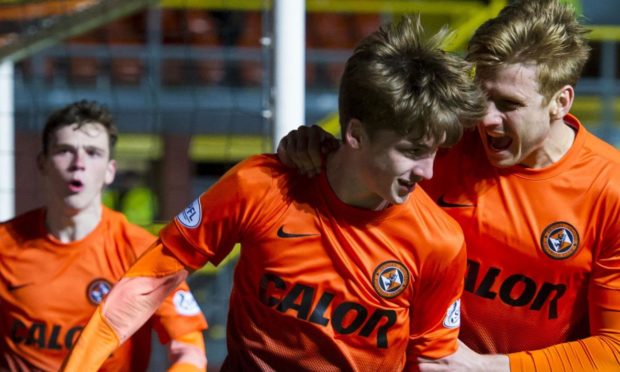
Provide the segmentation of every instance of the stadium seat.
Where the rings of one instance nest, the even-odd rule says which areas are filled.
[[[240,36],[236,46],[242,48],[255,48],[260,50],[261,46],[260,40],[262,36],[262,17],[260,12],[246,12],[244,15],[244,19],[242,24]],[[244,60],[239,63],[241,82],[243,85],[250,86],[259,86],[262,84],[263,74],[263,66],[261,60]]]
[[[351,50],[355,45],[352,28],[352,18],[350,14],[334,13],[310,13],[307,17],[307,44],[309,49],[330,50]],[[340,62],[328,62],[320,64],[309,64],[308,85],[314,84],[332,88],[337,86],[344,67],[344,61]]]
[[[101,69],[101,61],[95,57],[70,56],[68,60],[68,75],[70,83],[80,85],[95,85]],[[67,43],[70,48],[84,46],[94,46],[102,43],[99,32],[90,32],[70,39]]]
[[[218,23],[209,12],[200,10],[186,10],[187,29],[189,38],[189,43],[192,47],[205,48],[214,48],[221,47],[219,32]],[[190,79],[198,78],[202,83],[209,84],[219,84],[225,79],[226,75],[224,65],[225,62],[221,59],[196,59],[192,61],[194,75]]]
[[[116,46],[137,46],[145,44],[146,32],[146,22],[144,13],[138,13],[138,14],[112,22],[105,26],[106,42]],[[132,57],[125,58],[121,57],[114,57],[110,63],[110,73],[113,82],[118,84],[133,85],[139,84],[143,75],[144,66],[143,62],[140,58]]]

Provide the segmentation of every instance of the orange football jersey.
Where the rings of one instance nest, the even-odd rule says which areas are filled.
[[[487,160],[477,132],[468,133],[457,146],[437,158],[434,178],[422,186],[441,207],[459,222],[464,231],[468,252],[468,266],[463,293],[461,339],[476,351],[487,353],[509,353],[543,348],[601,333],[592,317],[603,310],[620,311],[620,152],[588,132],[574,116],[568,115],[564,120],[577,132],[573,146],[559,162],[545,168],[533,169],[518,166],[502,169],[493,167]],[[613,355],[608,360],[620,360],[620,349],[617,345],[606,350]]]
[[[462,233],[457,223],[439,209],[420,187],[415,189],[406,203],[375,211],[349,206],[340,201],[331,189],[324,175],[310,180],[285,167],[272,154],[253,157],[237,165],[175,218],[160,234],[163,245],[188,267],[197,269],[209,261],[218,264],[239,241],[242,248],[235,271],[227,328],[228,356],[223,369],[238,370],[400,370],[417,356],[442,357],[455,351],[459,322],[459,302],[465,269],[465,254]]]
[[[155,239],[149,232],[127,222],[123,215],[103,207],[102,219],[96,229],[82,240],[66,244],[61,243],[47,233],[44,226],[45,210],[39,209],[28,212],[0,225],[0,344],[0,370],[21,371],[57,371],[82,330],[100,302],[136,259]],[[189,333],[206,329],[206,321],[184,282],[166,301],[149,322],[107,360],[102,370],[117,371],[145,371],[148,365],[151,343],[151,329],[155,328],[162,343]]]

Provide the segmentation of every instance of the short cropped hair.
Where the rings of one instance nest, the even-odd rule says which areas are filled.
[[[432,37],[425,39],[421,20],[417,17],[404,17],[398,22],[383,26],[360,42],[347,62],[341,80],[339,94],[339,115],[341,130],[343,137],[349,121],[354,118],[361,121],[371,136],[379,130],[388,129],[405,136],[417,139],[430,138],[439,144],[445,135],[444,147],[452,145],[461,138],[464,126],[471,127],[483,117],[486,108],[485,97],[471,77],[471,65],[463,59],[440,49],[440,45],[449,34],[449,30],[445,27]]]
[[[557,0],[517,0],[503,9],[498,16],[482,24],[469,41],[467,59],[475,64],[477,73],[481,80],[494,76],[497,70],[508,64],[532,64],[538,67],[538,90],[548,101],[556,91],[565,85],[576,85],[591,50],[585,37],[589,31],[580,23],[574,9],[566,4],[562,4]]]
[[[70,104],[52,112],[48,118],[43,130],[42,143],[43,154],[47,156],[53,133],[65,126],[76,124],[78,128],[86,124],[90,124],[97,123],[102,125],[106,130],[109,140],[110,158],[113,158],[114,151],[118,136],[118,130],[111,114],[105,106],[101,105],[94,101],[81,100]]]

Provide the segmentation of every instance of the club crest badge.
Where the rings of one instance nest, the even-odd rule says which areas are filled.
[[[99,278],[90,282],[90,283],[87,287],[87,291],[86,295],[90,303],[96,306],[100,304],[110,291],[113,285],[105,279]]]
[[[403,292],[408,286],[410,279],[410,274],[406,267],[401,263],[397,261],[386,261],[378,266],[374,271],[372,279],[373,288],[378,295],[384,298],[394,298]]]
[[[569,223],[560,221],[561,222],[555,222],[546,227],[543,232],[541,238],[541,246],[544,253],[551,258],[560,260],[568,258],[575,254],[579,246],[579,235],[576,229]]]

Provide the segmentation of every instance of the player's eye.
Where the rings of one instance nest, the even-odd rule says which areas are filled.
[[[66,154],[71,153],[73,152],[71,148],[67,147],[57,147],[51,152],[54,154]]]
[[[513,111],[522,106],[517,102],[509,100],[501,100],[496,102],[497,109],[504,112]]]
[[[86,154],[89,156],[94,157],[98,157],[103,156],[103,151],[99,149],[90,148],[92,149],[86,149]]]
[[[408,150],[404,151],[405,155],[413,159],[418,159],[426,157],[432,154],[432,150],[427,147],[413,147],[415,148],[406,149]]]

